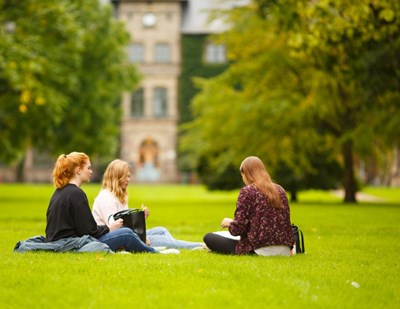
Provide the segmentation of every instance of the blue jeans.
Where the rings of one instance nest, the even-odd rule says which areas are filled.
[[[173,237],[167,229],[163,227],[157,227],[146,230],[146,237],[150,240],[151,246],[160,247],[164,247],[179,249],[192,249],[196,247],[202,246],[203,243],[178,240],[174,239]]]
[[[155,249],[149,246],[142,242],[137,234],[133,232],[130,228],[123,227],[116,230],[110,232],[98,238],[99,241],[108,245],[112,249],[110,250],[116,251],[123,250],[131,252],[145,252],[158,253]]]

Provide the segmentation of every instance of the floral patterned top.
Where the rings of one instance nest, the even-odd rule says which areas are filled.
[[[266,196],[251,185],[247,185],[241,189],[238,197],[234,220],[229,227],[229,232],[233,235],[242,237],[236,247],[236,254],[247,254],[252,252],[256,249],[272,245],[283,245],[292,246],[294,243],[294,238],[291,227],[289,203],[284,189],[280,186],[276,185],[284,206],[282,209],[275,208],[270,205]]]

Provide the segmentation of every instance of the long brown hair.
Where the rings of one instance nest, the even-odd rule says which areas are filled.
[[[283,208],[283,206],[278,190],[272,180],[263,163],[259,158],[254,156],[250,156],[243,160],[240,166],[240,171],[245,177],[248,183],[245,184],[251,184],[258,190],[264,194],[270,202],[271,205],[275,208]]]
[[[130,172],[130,168],[128,163],[120,159],[116,159],[110,163],[107,167],[103,177],[102,186],[105,189],[107,189],[113,193],[118,199],[122,204],[126,204],[128,199],[127,189],[122,189],[121,183],[124,179]]]
[[[59,189],[67,185],[71,178],[74,176],[76,167],[83,167],[89,160],[89,156],[84,153],[80,152],[71,152],[69,155],[61,154],[58,158],[55,164],[52,175],[53,177],[53,183],[55,187]]]

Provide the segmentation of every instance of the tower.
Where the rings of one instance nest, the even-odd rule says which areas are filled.
[[[182,5],[182,1],[170,0],[172,1],[119,0],[117,8],[118,19],[124,22],[131,38],[128,50],[129,61],[135,63],[142,77],[140,84],[136,90],[130,93],[125,93],[122,100],[123,116],[121,127],[121,159],[126,160],[134,166],[133,181],[140,182],[176,182],[178,178],[176,155],[178,112],[178,80],[180,72],[180,49]]]

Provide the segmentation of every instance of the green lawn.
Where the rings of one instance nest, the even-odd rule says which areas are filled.
[[[400,301],[399,258],[400,246],[397,238],[400,234],[400,189],[366,188],[365,192],[385,199],[378,203],[362,202],[356,205],[342,205],[340,199],[327,192],[315,191],[300,192],[299,203],[291,204],[291,220],[300,226],[304,233],[307,254],[290,257],[224,256],[198,251],[181,251],[181,255],[165,255],[137,254],[131,255],[31,253],[15,254],[13,249],[17,241],[44,233],[47,204],[53,190],[51,185],[0,184],[0,308],[128,308],[284,308],[397,308]],[[151,211],[147,227],[166,226],[177,238],[199,241],[206,232],[218,230],[222,217],[232,217],[238,192],[207,192],[202,186],[143,186],[135,185],[130,187],[130,208],[146,203]],[[91,204],[99,189],[98,183],[83,186]]]

